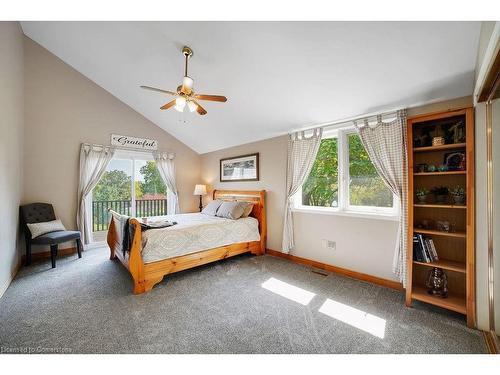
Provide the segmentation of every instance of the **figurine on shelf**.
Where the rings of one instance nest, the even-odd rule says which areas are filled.
[[[448,297],[448,287],[447,276],[445,272],[440,268],[434,267],[429,273],[426,285],[429,289],[428,294],[444,298]]]
[[[450,222],[448,221],[442,221],[438,220],[436,223],[437,230],[439,231],[446,232],[450,232]]]
[[[465,129],[464,122],[462,121],[458,121],[455,125],[451,126],[448,130],[452,135],[453,144],[454,143],[463,143],[465,140]]]

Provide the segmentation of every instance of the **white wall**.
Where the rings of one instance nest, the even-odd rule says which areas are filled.
[[[300,212],[294,212],[295,240],[297,245],[290,254],[383,278],[393,280],[398,280],[392,272],[392,263],[397,235],[398,222],[384,219],[364,218]],[[202,166],[201,170],[202,180],[213,189],[246,189],[250,190],[263,189],[267,190],[268,204],[267,208],[268,220],[268,248],[280,251],[281,247],[284,203],[285,199],[286,149],[287,136],[283,136],[204,154],[201,159]],[[260,151],[261,179],[257,182],[219,182],[219,162],[221,158],[246,154]],[[411,109],[407,112],[409,116],[421,113],[431,112],[472,105],[472,97],[467,97]],[[333,252],[322,247],[322,239],[330,239],[337,242],[337,248]]]
[[[2,206],[0,210],[0,297],[10,283],[19,263],[17,248],[19,202],[21,198],[23,169],[23,130],[24,126],[23,111],[24,102],[23,95],[23,36],[18,22],[0,22],[0,201]]]
[[[176,153],[177,182],[180,198],[180,207],[182,212],[192,212],[197,210],[197,199],[192,194],[195,184],[200,182],[200,155],[139,114],[33,41],[25,36],[24,41],[25,67],[25,123],[26,129],[25,144],[24,185],[23,202],[48,202],[53,204],[57,215],[68,229],[76,229],[77,192],[80,143],[85,142],[100,144],[109,144],[111,133],[150,138],[158,140],[159,149]]]

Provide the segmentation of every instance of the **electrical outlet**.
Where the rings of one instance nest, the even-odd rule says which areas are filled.
[[[322,246],[323,248],[327,248],[333,250],[337,249],[336,248],[336,242],[331,240],[323,239],[322,240]]]

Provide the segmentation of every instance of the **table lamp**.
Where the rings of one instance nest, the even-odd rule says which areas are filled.
[[[200,212],[201,212],[203,208],[202,201],[202,196],[207,194],[206,187],[206,185],[198,184],[196,184],[195,187],[193,195],[199,195],[200,202],[199,204],[199,208]]]

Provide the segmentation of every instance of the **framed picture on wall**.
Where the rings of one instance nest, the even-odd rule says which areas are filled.
[[[255,154],[244,155],[228,158],[220,159],[220,182],[237,181],[259,181],[259,153],[253,153]]]

